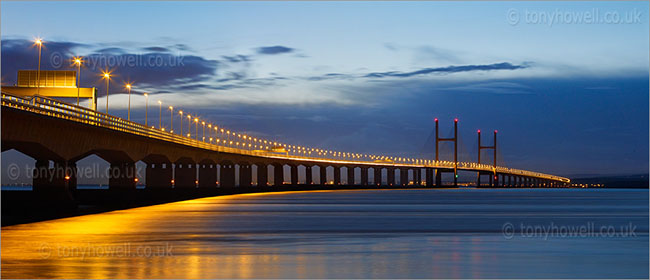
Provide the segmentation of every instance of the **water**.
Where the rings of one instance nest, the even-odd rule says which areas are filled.
[[[2,228],[2,278],[46,278],[587,278],[648,277],[648,190],[570,189],[526,189],[504,190],[474,189],[439,189],[435,190],[381,190],[294,192],[238,195],[207,198],[7,227]],[[582,226],[586,229],[584,234],[571,236],[565,231]],[[534,233],[535,228],[557,228],[554,234]],[[604,226],[606,234],[597,234]]]

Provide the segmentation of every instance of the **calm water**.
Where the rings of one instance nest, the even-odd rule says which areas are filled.
[[[648,277],[648,190],[598,190],[590,189],[534,190],[441,189],[437,190],[384,190],[296,192],[215,197],[2,228],[2,278],[50,278],[456,278],[583,278]]]

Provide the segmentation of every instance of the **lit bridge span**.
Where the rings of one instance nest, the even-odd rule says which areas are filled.
[[[139,161],[146,162],[145,189],[197,190],[279,186],[290,186],[300,190],[300,186],[319,185],[374,186],[401,186],[442,187],[442,173],[452,173],[453,186],[457,186],[458,171],[476,172],[478,186],[507,187],[563,187],[569,185],[570,179],[547,174],[499,166],[487,164],[467,162],[378,157],[347,153],[335,154],[310,150],[290,145],[275,149],[260,149],[250,144],[229,147],[233,142],[217,144],[213,141],[208,142],[147,126],[83,107],[44,97],[20,97],[2,92],[2,151],[14,149],[36,159],[33,181],[33,190],[62,188],[67,190],[76,188],[77,176],[76,162],[90,155],[96,155],[110,163],[109,176],[109,190],[135,190],[139,179],[135,171],[135,163]],[[457,138],[438,138],[436,121],[436,146],[439,141],[454,141],[457,147]],[[319,180],[314,180],[312,167],[317,167]],[[481,146],[479,141],[479,149],[495,149],[496,145],[492,147]],[[304,172],[303,180],[299,181],[299,171]],[[285,171],[290,179],[285,183]],[[269,173],[273,173],[273,180],[269,180]],[[480,177],[487,178],[482,185]],[[457,119],[454,124],[457,134]],[[255,175],[257,184],[252,184]]]

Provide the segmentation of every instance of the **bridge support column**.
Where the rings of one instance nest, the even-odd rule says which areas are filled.
[[[433,187],[434,181],[434,169],[430,168],[425,168],[425,183],[426,187]]]
[[[414,169],[414,184],[417,186],[421,186],[422,184],[421,172],[421,168],[418,168]]]
[[[377,186],[381,186],[382,184],[382,169],[379,167],[375,167],[377,166],[373,167],[373,184]]]
[[[273,165],[274,169],[274,187],[280,187],[284,185],[284,165],[282,164],[275,164]]]
[[[146,180],[146,189],[171,189],[172,186],[173,174],[172,164],[169,162],[153,162],[147,164],[145,176]]]
[[[217,167],[215,163],[199,163],[198,178],[198,187],[202,189],[207,189],[211,188],[213,189],[217,187]]]
[[[438,187],[442,187],[442,173],[440,169],[435,169],[435,186]]]
[[[312,172],[312,168],[310,165],[306,165],[308,166],[305,166],[305,184],[308,185],[312,185],[313,183]]]
[[[320,181],[319,181],[321,186],[325,186],[327,183],[327,167],[325,166],[319,166],[319,173]]]
[[[241,163],[239,166],[239,183],[240,187],[251,187],[252,183],[252,168],[250,164],[248,163]]]
[[[395,169],[391,168],[387,168],[387,185],[390,186],[394,186],[395,184]]]
[[[196,188],[196,165],[192,162],[193,163],[187,162],[176,162],[174,169],[174,189],[192,189]]]
[[[355,185],[355,167],[353,166],[348,166],[347,169],[347,185]]]
[[[266,164],[258,163],[257,165],[256,163],[257,169],[257,186],[260,187],[267,187],[269,182],[268,181],[268,167]]]
[[[361,186],[368,186],[368,168],[366,167],[360,167],[360,173],[361,171],[360,178],[360,182]]]
[[[290,165],[290,169],[291,175],[290,173],[291,181],[291,185],[295,187],[296,186],[298,185],[298,169],[296,165]]]
[[[403,186],[407,186],[408,184],[408,169],[404,168],[400,168],[399,170],[400,176],[400,185]]]
[[[219,174],[220,175],[219,182],[219,188],[225,189],[234,188],[235,186],[235,167],[234,163],[230,162],[222,162],[219,167],[220,167]]]
[[[49,160],[37,160],[35,166],[32,179],[33,181],[33,193],[37,195],[40,199],[39,204],[44,204],[56,206],[60,206],[62,201],[70,203],[74,201],[72,193],[75,191],[77,184],[77,172],[76,163],[72,162],[55,162],[53,169],[49,168]]]
[[[117,163],[111,163],[109,173],[109,190],[127,190],[131,191],[136,189],[136,177],[135,162],[119,162]]]
[[[337,166],[335,166],[333,167],[334,173],[334,185],[340,185],[341,183],[340,179],[341,175],[341,168]]]

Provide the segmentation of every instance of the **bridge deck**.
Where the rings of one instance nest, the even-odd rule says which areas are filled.
[[[49,98],[42,97],[22,98],[2,92],[2,108],[9,108],[73,122],[88,126],[105,128],[111,130],[196,148],[224,153],[243,155],[262,158],[282,160],[300,163],[328,164],[342,166],[352,166],[406,168],[412,169],[423,168],[431,168],[443,170],[460,170],[484,173],[503,174],[535,178],[566,183],[571,181],[567,178],[541,173],[499,166],[495,168],[490,165],[466,162],[439,161],[412,159],[402,162],[378,162],[352,154],[334,158],[326,155],[311,155],[303,149],[289,149],[286,154],[281,154],[254,149],[252,144],[233,142],[234,148],[230,145],[222,145],[206,142],[144,125],[83,107],[77,106]]]

